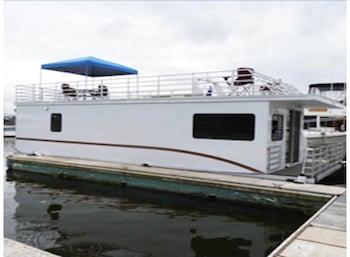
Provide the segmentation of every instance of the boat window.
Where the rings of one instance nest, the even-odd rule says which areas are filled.
[[[62,128],[62,114],[60,113],[52,113],[51,116],[51,131],[54,132],[61,132]]]
[[[235,140],[241,140],[250,141],[254,140],[255,132],[255,114],[194,114],[193,121],[193,138],[212,139]]]
[[[271,137],[272,141],[277,141],[282,140],[283,136],[283,115],[279,114],[273,114],[272,117],[272,133]]]
[[[330,117],[320,117],[320,126],[323,127],[335,127],[335,125],[336,123],[334,118]]]
[[[317,117],[315,116],[304,116],[304,129],[307,129],[311,127],[316,128],[317,126]]]

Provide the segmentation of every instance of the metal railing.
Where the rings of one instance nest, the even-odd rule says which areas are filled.
[[[330,173],[338,169],[342,162],[345,156],[346,146],[345,136],[343,137],[331,138],[322,140],[318,139],[307,139],[307,145],[306,154],[305,158],[302,172],[308,180],[312,180],[316,182],[326,176]]]
[[[253,71],[247,76],[240,76],[237,70],[227,70],[225,71],[204,72],[194,73],[139,77],[134,75],[130,76],[121,76],[114,78],[109,78],[102,80],[78,81],[25,85],[20,85],[16,86],[16,102],[49,102],[72,101],[96,101],[109,99],[113,100],[122,99],[143,99],[166,98],[193,97],[225,97],[263,95],[296,95],[301,94],[294,86]],[[62,83],[68,85],[69,91],[62,89]],[[103,85],[105,91],[100,90]]]

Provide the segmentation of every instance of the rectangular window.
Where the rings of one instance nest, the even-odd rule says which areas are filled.
[[[278,141],[283,139],[283,115],[277,114],[273,114],[272,117],[272,133],[271,137],[272,141]]]
[[[62,128],[62,114],[58,113],[52,113],[51,116],[51,131],[54,132],[61,132]]]
[[[211,139],[234,140],[239,140],[250,141],[254,140],[255,132],[255,114],[194,114],[193,121],[193,138]]]
[[[320,126],[323,127],[335,127],[335,122],[333,118],[331,117],[321,117],[320,120]]]
[[[317,117],[315,116],[304,116],[304,129],[305,129],[312,128],[310,127],[316,128],[317,122]]]

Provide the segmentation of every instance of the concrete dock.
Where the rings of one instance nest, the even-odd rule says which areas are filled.
[[[155,190],[228,200],[233,201],[238,201],[253,204],[302,210],[314,215],[270,254],[270,256],[287,257],[319,256],[328,257],[346,256],[346,188],[340,187],[312,184],[301,184],[258,177],[222,174],[173,169],[167,169],[156,167],[147,167],[108,162],[43,156],[32,156],[17,154],[8,157],[8,167],[12,169],[67,178],[94,181],[104,183],[110,183],[122,186],[140,187]]]
[[[4,256],[7,257],[60,257],[58,256],[53,254],[21,243],[15,241],[10,239],[5,238],[4,241]]]
[[[221,174],[174,169],[168,169],[156,167],[147,167],[108,162],[43,156],[32,156],[16,154],[8,157],[8,167],[14,170],[18,170],[67,178],[114,184],[122,186],[129,186],[189,195],[214,198],[232,201],[239,201],[256,205],[261,205],[296,209],[308,211],[313,213],[322,206],[335,195],[341,195],[345,189],[331,186],[308,184],[300,184],[263,178],[247,177],[236,175]]]
[[[346,256],[346,192],[340,196],[336,196],[331,200],[306,222],[269,255],[269,257],[325,257],[345,257]]]

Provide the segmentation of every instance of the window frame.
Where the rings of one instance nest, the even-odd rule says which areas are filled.
[[[283,140],[284,136],[284,114],[274,113],[271,118],[271,141],[279,141]],[[279,133],[274,132],[274,117],[278,117],[282,119],[276,121],[278,122],[276,130],[281,132]]]
[[[51,113],[50,118],[50,131],[53,132],[62,132],[62,113]],[[59,124],[58,128],[54,126],[55,124],[54,125],[55,120],[54,122],[55,117],[59,117],[59,118],[58,122],[59,121],[58,125]]]
[[[320,123],[319,123],[321,128],[330,128],[334,127],[335,121],[335,119],[331,116],[320,116]]]
[[[194,113],[192,119],[192,137],[195,139],[217,140],[236,141],[246,141],[251,142],[255,140],[256,124],[256,118],[254,113]],[[196,134],[196,117],[203,116],[205,115],[210,116],[214,119],[216,115],[219,119],[219,117],[228,116],[241,116],[245,115],[247,116],[251,116],[252,121],[250,121],[252,124],[252,135],[249,136],[251,137],[242,138],[238,138],[230,137],[232,138],[221,136],[215,136],[207,137],[198,135],[198,131]]]
[[[304,115],[303,120],[303,129],[316,128],[317,128],[317,115]],[[315,120],[310,122],[309,122],[310,120]]]

